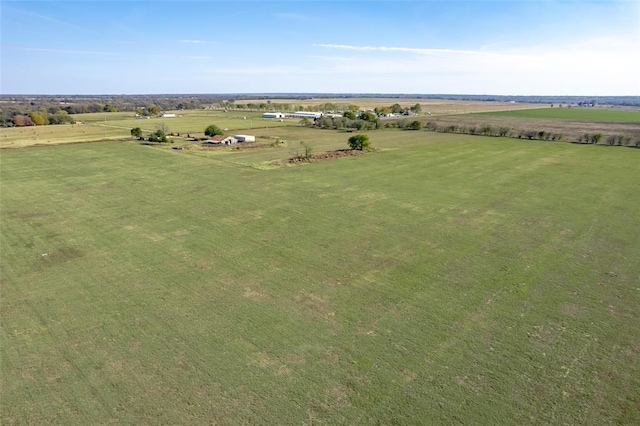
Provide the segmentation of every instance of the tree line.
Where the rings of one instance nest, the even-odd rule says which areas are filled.
[[[598,144],[602,141],[611,146],[624,146],[640,148],[640,136],[632,137],[628,135],[616,134],[611,134],[606,136],[599,132],[591,133],[585,133],[572,140],[568,140],[563,133],[553,132],[542,130],[520,130],[502,126],[497,127],[488,124],[482,125],[472,125],[468,126],[451,124],[440,126],[436,122],[429,121],[424,126],[426,130],[443,133],[455,133],[473,135],[503,137],[507,137],[530,140],[551,141],[566,141],[584,144]]]

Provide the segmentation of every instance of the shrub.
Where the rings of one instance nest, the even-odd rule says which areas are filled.
[[[589,135],[589,142],[591,142],[593,144],[597,144],[602,139],[603,135],[600,133],[595,133],[597,134],[593,134]]]
[[[419,120],[415,120],[410,123],[406,124],[403,128],[406,130],[419,130],[422,128],[422,124]]]
[[[213,125],[210,125],[205,129],[204,134],[207,136],[224,135],[224,131],[217,126],[212,124]]]
[[[486,136],[490,136],[493,135],[493,130],[492,126],[488,125],[484,125],[481,129],[481,133]]]
[[[161,130],[157,130],[157,131],[149,135],[148,141],[151,142],[157,142],[166,143],[168,140],[166,134]]]
[[[349,147],[353,150],[362,150],[370,147],[369,135],[364,134],[359,134],[349,138],[348,143]]]

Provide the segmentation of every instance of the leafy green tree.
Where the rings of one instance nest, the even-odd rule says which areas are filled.
[[[217,126],[212,124],[207,127],[204,132],[206,136],[224,135],[224,131],[220,128]]]
[[[326,116],[321,116],[317,121],[317,125],[321,128],[328,128],[330,129],[334,127],[334,125],[332,117]]]
[[[373,110],[377,114],[382,114],[387,115],[392,112],[392,110],[391,108],[386,106],[381,106],[383,107],[377,107]]]
[[[29,113],[29,116],[34,125],[44,125],[48,124],[48,118],[46,113],[33,111],[33,112]]]
[[[372,112],[368,111],[360,114],[360,115],[358,118],[365,121],[369,121],[374,122],[377,118],[375,114]]]
[[[343,117],[347,118],[348,119],[354,120],[356,119],[356,115],[354,111],[348,110],[343,113]]]
[[[396,103],[391,106],[391,111],[395,114],[400,114],[404,112],[404,109],[400,104]]]
[[[108,103],[104,105],[103,110],[105,112],[118,112],[119,110],[117,106]]]
[[[358,134],[360,135],[355,135],[349,138],[348,142],[349,146],[352,150],[362,150],[368,148],[370,145],[369,136],[365,134]]]
[[[132,137],[140,138],[138,137],[142,136],[142,131],[140,127],[135,127],[137,128],[132,128],[130,132]]]
[[[166,143],[168,140],[166,134],[161,130],[157,130],[157,131],[149,135],[149,142],[161,142]]]
[[[70,116],[66,110],[59,110],[54,113],[48,115],[49,124],[61,124],[70,123],[74,122],[74,119]]]
[[[417,102],[414,106],[410,107],[410,109],[413,113],[418,114],[420,114],[422,110],[422,108],[420,104],[418,103]]]
[[[160,109],[154,103],[147,108],[148,112],[152,115],[158,115],[160,111]]]

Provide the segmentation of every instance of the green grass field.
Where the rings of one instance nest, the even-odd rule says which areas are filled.
[[[370,134],[378,152],[326,162],[264,170],[246,166],[277,158],[278,148],[211,155],[118,142],[2,150],[1,187],[2,424],[640,424],[640,219],[638,215],[640,150],[417,132],[379,131]],[[328,131],[287,135],[287,128],[277,130],[293,144],[303,137],[318,151],[346,145],[346,134]]]
[[[526,118],[541,118],[564,119],[592,121],[621,122],[640,122],[640,111],[634,111],[616,110],[596,108],[577,108],[579,107],[569,108],[552,108],[530,109],[505,111],[487,112],[477,113],[483,115]]]

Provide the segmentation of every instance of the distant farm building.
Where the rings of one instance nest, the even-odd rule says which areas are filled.
[[[219,135],[216,135],[211,137],[203,142],[205,144],[212,144],[229,145],[237,143],[238,141],[235,137]]]
[[[168,118],[172,118],[176,117],[176,114],[172,113],[163,113],[159,116],[161,117]]]
[[[273,118],[278,119],[286,117],[284,113],[276,112],[265,112],[267,113],[263,113],[262,116],[264,118]]]
[[[310,118],[314,119],[319,118],[324,114],[320,112],[311,112],[297,111],[297,112],[290,114],[288,114],[289,117],[298,118]]]
[[[251,135],[235,135],[234,138],[239,142],[255,142],[256,140],[255,136]]]

